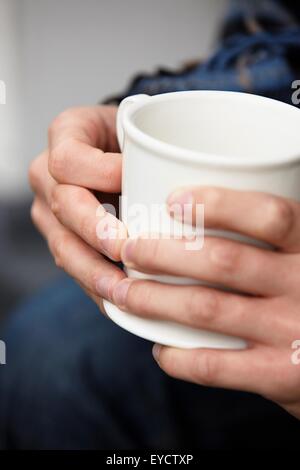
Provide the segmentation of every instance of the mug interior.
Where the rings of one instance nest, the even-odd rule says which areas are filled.
[[[253,157],[265,161],[274,161],[287,157],[300,156],[300,111],[295,107],[273,100],[249,94],[229,92],[209,92],[202,91],[161,95],[152,98],[145,104],[136,110],[132,116],[132,122],[139,131],[161,142],[184,149],[216,156],[231,157],[249,160]]]

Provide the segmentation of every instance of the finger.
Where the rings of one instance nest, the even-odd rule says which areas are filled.
[[[127,237],[127,232],[124,224],[111,214],[104,209],[94,195],[88,190],[81,187],[70,185],[63,185],[59,184],[55,188],[52,194],[52,201],[51,208],[53,212],[63,225],[64,225],[74,232],[90,245],[110,258],[117,261],[120,261],[120,252],[122,244]]]
[[[121,154],[105,153],[101,149],[94,148],[75,139],[71,139],[64,141],[50,152],[49,165],[49,169],[50,173],[58,182],[83,186],[88,188],[105,192],[120,192],[121,184]]]
[[[60,224],[44,202],[42,200],[36,199],[32,207],[32,220],[47,240],[50,250],[54,257],[57,265],[63,269],[80,283],[84,285],[87,290],[93,292],[96,296],[100,296],[110,300],[112,293],[115,284],[125,277],[124,272],[108,261],[74,234]]]
[[[97,199],[90,191],[76,186],[68,185],[61,185],[57,184],[48,171],[48,152],[44,151],[31,165],[30,170],[30,180],[32,188],[36,194],[46,201],[61,223],[65,225],[76,233],[88,243],[96,249],[101,251],[107,256],[114,260],[119,260],[121,243],[126,237],[126,230],[124,225],[113,216],[103,210],[99,210],[101,207]],[[100,214],[107,216],[100,219]]]
[[[96,295],[91,291],[86,288],[83,284],[77,281],[81,288],[84,290],[88,297],[90,297],[96,304],[99,308],[101,312],[102,313],[106,316],[107,316],[106,312],[104,308],[103,299],[100,297]]]
[[[153,354],[160,367],[170,376],[183,380],[207,386],[233,389],[264,394],[269,388],[270,379],[269,374],[270,364],[262,355],[259,349],[251,349],[240,351],[204,349],[185,350],[155,345],[153,349]]]
[[[196,328],[200,328],[243,338],[260,343],[270,343],[278,339],[277,328],[280,318],[276,322],[273,316],[273,307],[264,299],[237,295],[201,286],[182,286],[149,281],[126,278],[116,285],[113,292],[113,301],[122,309],[146,318],[172,321]],[[282,318],[282,310],[279,314]]]
[[[265,250],[241,243],[215,237],[206,237],[203,248],[197,251],[188,249],[185,241],[176,239],[159,239],[151,236],[147,238],[128,239],[122,246],[121,257],[125,265],[130,268],[149,273],[164,274],[192,278],[251,294],[266,295],[279,295],[288,289],[289,283],[290,260],[288,255]]]
[[[57,184],[50,174],[48,170],[48,151],[46,150],[42,153],[34,160],[32,162],[29,169],[29,179],[32,190],[41,198],[45,201],[50,205],[51,204],[52,194],[54,188]]]
[[[300,204],[293,200],[261,192],[239,191],[229,189],[212,187],[192,187],[190,188],[183,188],[171,194],[168,200],[170,212],[176,217],[183,220],[182,215],[190,211],[194,224],[198,220],[197,211],[197,204],[204,204],[205,227],[219,229],[223,229],[240,233],[283,249],[290,252],[300,250]]]
[[[86,143],[93,146],[100,147],[104,151],[110,151],[115,152],[119,151],[119,147],[116,135],[116,125],[117,107],[108,105],[95,105],[97,106],[77,107],[72,107],[64,111],[57,116],[51,124],[48,131],[48,140],[50,148],[58,145],[67,138],[77,138],[82,142]]]
[[[89,297],[99,306],[99,304],[101,300],[101,298],[84,286],[81,282],[77,281],[78,284],[87,295]]]
[[[49,172],[57,182],[82,186],[105,192],[119,192],[121,187],[121,154],[110,149],[117,150],[116,136],[114,127],[116,111],[114,107],[101,107],[81,108],[64,112],[53,123],[49,131]],[[106,148],[110,150],[105,152]]]

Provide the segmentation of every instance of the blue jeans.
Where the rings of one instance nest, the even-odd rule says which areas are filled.
[[[261,448],[295,448],[300,442],[300,424],[277,406],[257,396],[240,392],[211,389],[175,380],[167,376],[158,368],[151,355],[151,344],[124,331],[105,318],[83,292],[69,278],[65,277],[22,306],[10,318],[0,333],[0,338],[7,342],[7,364],[0,366],[0,449],[175,449],[182,448],[213,449]]]

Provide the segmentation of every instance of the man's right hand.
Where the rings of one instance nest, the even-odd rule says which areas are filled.
[[[49,130],[49,147],[32,162],[29,173],[30,183],[35,195],[31,213],[33,221],[47,241],[56,263],[75,279],[101,307],[101,298],[110,299],[115,284],[125,277],[125,273],[106,258],[119,261],[122,242],[126,237],[126,230],[123,224],[111,214],[105,211],[94,194],[95,191],[99,192],[101,201],[108,202],[109,194],[121,192],[121,156],[117,142],[115,125],[117,108],[113,106],[97,106],[81,108],[71,108],[60,114],[51,124]],[[101,231],[106,234],[102,238]]]

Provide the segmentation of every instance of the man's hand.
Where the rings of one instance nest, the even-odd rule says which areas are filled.
[[[296,348],[300,343],[300,312],[300,204],[295,201],[261,193],[237,191],[214,188],[191,188],[175,193],[169,200],[170,205],[177,203],[183,206],[188,201],[205,204],[205,227],[233,231],[260,240],[276,247],[275,252],[228,239],[206,236],[202,250],[188,252],[185,240],[144,238],[127,240],[122,247],[122,260],[128,267],[149,273],[162,273],[193,278],[228,287],[231,291],[219,290],[211,287],[170,285],[152,281],[125,279],[116,286],[113,293],[113,300],[121,308],[141,316],[174,321],[190,326],[245,338],[249,348],[240,351],[203,349],[183,350],[155,345],[153,352],[156,360],[164,371],[174,377],[210,386],[243,390],[258,393],[276,402],[300,419],[300,367]]]
[[[110,300],[114,284],[124,278],[125,274],[104,256],[116,261],[120,260],[120,250],[122,242],[126,236],[125,226],[102,207],[93,191],[100,192],[101,202],[108,202],[109,193],[119,193],[121,188],[121,155],[118,148],[115,126],[116,108],[111,106],[97,106],[84,108],[72,108],[63,112],[54,120],[49,129],[49,147],[33,161],[30,167],[29,178],[35,197],[32,207],[32,220],[46,239],[57,264],[78,281],[81,285],[99,305],[101,296]],[[114,235],[109,238],[109,232]],[[101,233],[105,234],[102,238]]]

